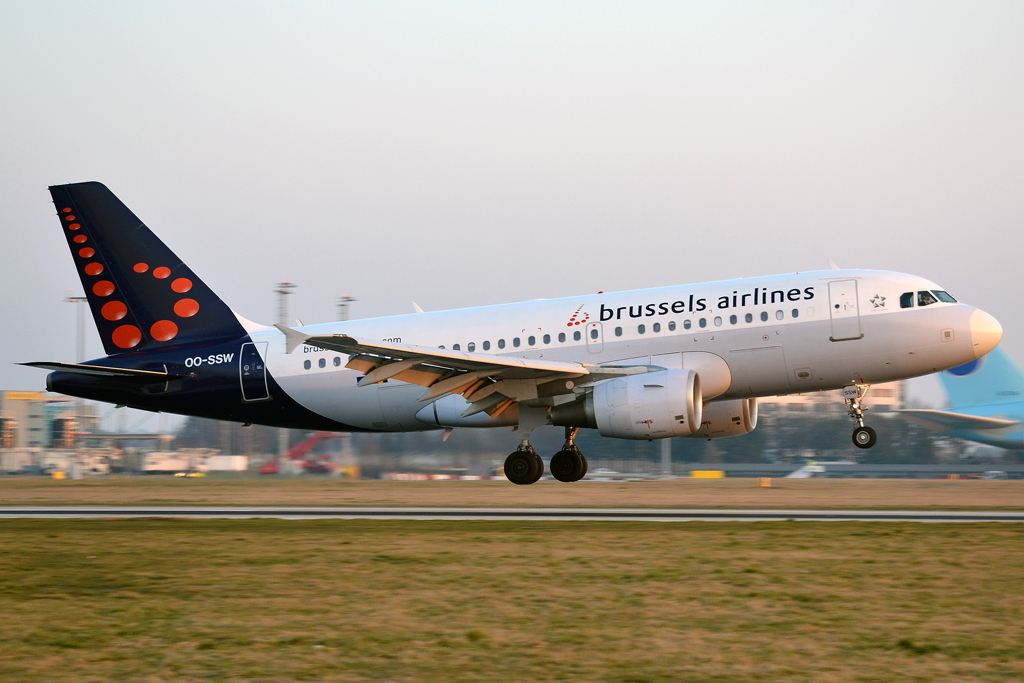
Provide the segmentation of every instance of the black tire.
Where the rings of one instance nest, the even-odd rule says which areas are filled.
[[[573,450],[561,450],[552,457],[549,466],[550,471],[553,477],[562,482],[574,482],[581,478],[584,467],[582,461],[581,454]]]
[[[580,452],[580,456],[582,463],[582,468],[581,473],[577,480],[582,479],[587,474],[588,470],[588,462],[585,456]]]
[[[855,446],[862,449],[867,449],[872,447],[877,442],[877,433],[870,427],[865,426],[856,428],[853,433],[852,439]]]
[[[543,459],[535,452],[531,451],[535,462],[535,468],[533,478],[528,482],[531,484],[535,483],[543,476],[545,468]]]
[[[516,451],[509,455],[505,462],[504,468],[505,476],[513,483],[519,485],[526,485],[534,482],[537,468],[534,458],[534,454],[527,451]]]

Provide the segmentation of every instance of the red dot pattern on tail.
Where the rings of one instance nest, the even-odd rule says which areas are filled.
[[[114,287],[113,283],[107,280],[103,280],[96,282],[93,286],[93,291],[97,296],[104,297],[108,296],[114,292]]]
[[[175,303],[174,308],[175,314],[183,318],[193,317],[199,310],[200,306],[196,300],[189,298],[184,298]]]
[[[127,307],[123,302],[117,301],[112,301],[105,304],[101,309],[101,313],[104,318],[111,321],[116,321],[125,317],[127,313]]]
[[[177,325],[173,322],[169,320],[160,320],[153,324],[150,330],[151,336],[158,341],[167,341],[173,338],[177,335],[178,331]]]
[[[117,347],[127,349],[131,348],[137,345],[142,340],[141,331],[133,325],[122,325],[115,329],[112,335],[112,340]]]
[[[192,281],[186,278],[178,278],[173,281],[171,285],[172,290],[177,293],[187,293],[192,287]]]
[[[91,258],[95,253],[94,249],[89,247],[85,247],[79,250],[78,255],[83,258]]]
[[[169,276],[171,272],[169,268],[160,266],[154,269],[152,275],[158,279],[165,279]]]
[[[136,273],[143,273],[147,271],[149,267],[148,264],[140,262],[140,263],[135,264],[134,268],[133,268]]]

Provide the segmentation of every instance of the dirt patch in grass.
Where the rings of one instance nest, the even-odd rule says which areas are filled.
[[[0,525],[0,665],[4,681],[379,680],[793,681],[1024,680],[1024,594],[1024,527],[998,524],[792,523],[703,524],[342,521],[4,520]]]
[[[685,479],[626,482],[580,482],[573,484],[543,481],[530,486],[516,486],[504,481],[447,481],[411,482],[268,478],[262,479],[188,479],[160,476],[69,480],[40,478],[0,478],[0,505],[180,505],[393,506],[551,507],[766,508],[811,508],[1024,509],[1024,480],[845,480],[839,479],[773,480],[771,488],[758,488],[756,479],[695,480]]]

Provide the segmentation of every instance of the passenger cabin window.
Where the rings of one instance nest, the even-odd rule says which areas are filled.
[[[505,347],[505,340],[503,339],[499,339],[497,344],[499,349],[504,349]]]
[[[744,318],[746,323],[751,323],[753,319],[753,317],[751,313],[747,313]]]
[[[661,331],[661,327],[660,323],[654,323],[652,326],[652,330],[654,333],[658,333]]]
[[[513,339],[513,346],[517,348],[520,346],[520,339],[517,337]]]
[[[551,340],[551,338],[549,334],[545,334],[544,336],[543,334],[543,343],[546,344],[550,344]]]
[[[668,323],[668,327],[669,331],[675,331],[676,327],[676,325],[675,321],[671,321]]]
[[[581,334],[578,330],[573,333],[573,337],[574,341],[580,341],[581,339]]]
[[[476,347],[474,342],[470,342],[467,346],[467,350],[470,352],[474,352]]]
[[[783,320],[784,318],[784,312],[781,310],[777,310],[775,316],[777,320]]]
[[[935,296],[928,291],[919,291],[918,293],[917,306],[925,306],[933,304],[938,302]]]
[[[764,322],[768,320],[768,314],[766,311],[762,311],[760,315],[760,318],[762,322]]]
[[[729,319],[730,323],[730,324],[734,325],[738,323],[738,319],[736,315],[731,315]]]
[[[491,345],[489,341],[485,341],[482,343],[482,347],[484,351],[490,350]]]
[[[530,335],[532,336],[529,336],[527,342],[529,346],[535,346],[536,344],[536,340],[535,336]]]
[[[341,361],[340,357],[335,357],[333,360],[333,364],[336,368],[337,367],[341,365]]]
[[[799,316],[799,310],[795,308],[791,311],[793,319],[794,318],[798,318]]]
[[[460,344],[453,344],[453,350],[459,351],[461,349]]]
[[[309,360],[305,360],[303,365],[305,370],[307,370],[311,369],[311,361]]]
[[[721,326],[722,324],[722,319],[719,315],[714,318],[714,322],[715,326]]]
[[[563,343],[566,341],[566,337],[565,333],[559,333],[558,338],[559,343]]]
[[[912,308],[914,299],[914,292],[905,292],[900,297],[900,308]]]
[[[692,324],[691,320],[688,319],[684,321],[684,329],[688,329],[687,330],[691,328]]]
[[[620,327],[616,327],[614,331],[615,336],[617,337],[621,337],[622,335],[622,328]],[[594,334],[592,332],[592,338],[596,338]]]
[[[932,290],[932,292],[941,302],[950,303],[955,303],[958,301],[946,292],[941,290]]]
[[[700,320],[699,318],[698,324],[700,328],[705,328],[707,324],[707,322],[705,318],[701,318]]]
[[[638,326],[638,333],[642,335],[643,334],[645,334],[646,329],[645,325],[641,324],[639,325]]]
[[[320,358],[318,362],[318,366],[321,368],[325,368],[326,366],[326,359],[324,358]]]
[[[591,339],[597,340],[599,335],[598,331],[596,328],[592,328],[590,333]],[[617,329],[621,330],[621,327]],[[618,333],[621,334],[621,331]]]

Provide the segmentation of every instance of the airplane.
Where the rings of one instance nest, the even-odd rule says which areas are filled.
[[[981,358],[1001,341],[1002,327],[989,313],[957,301],[936,283],[913,275],[875,270],[833,270],[760,277],[292,327],[254,323],[233,311],[103,184],[87,182],[49,188],[107,356],[84,363],[38,362],[24,364],[50,370],[45,382],[49,391],[146,410],[281,427],[324,431],[397,432],[504,426],[518,428],[519,446],[505,461],[505,476],[516,484],[533,484],[543,475],[545,463],[528,441],[533,430],[548,424],[565,428],[565,445],[548,461],[551,474],[560,481],[577,481],[587,473],[587,460],[574,442],[580,428],[596,429],[604,437],[645,440],[675,437],[718,438],[748,433],[757,426],[757,397],[843,388],[857,448],[871,448],[878,436],[865,422],[861,402],[870,385],[937,372]]]
[[[1024,373],[1001,347],[996,347],[987,355],[941,373],[938,376],[949,398],[950,410],[909,409],[898,411],[896,415],[908,421],[946,435],[1012,450],[1024,450]]]

